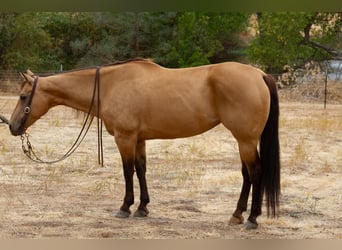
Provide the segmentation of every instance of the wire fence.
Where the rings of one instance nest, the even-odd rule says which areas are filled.
[[[293,88],[294,86],[303,85],[308,87],[313,85],[318,86],[324,86],[325,93],[329,92],[328,82],[334,82],[342,85],[342,60],[337,60],[333,61],[327,61],[322,63],[312,62],[307,63],[304,68],[295,70],[288,66],[284,67],[284,74],[272,74],[277,81],[279,89],[286,88]],[[19,91],[22,80],[21,76],[17,71],[13,70],[0,70],[0,95],[17,95]],[[42,72],[38,74],[50,73],[52,72]]]
[[[17,94],[19,89],[20,84],[22,81],[22,80],[18,72],[17,71],[9,70],[0,70],[0,93],[10,95]]]

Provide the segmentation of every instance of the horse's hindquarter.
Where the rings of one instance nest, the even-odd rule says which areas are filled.
[[[262,132],[268,117],[270,102],[270,98],[268,89],[263,79],[264,72],[251,66],[232,62],[230,63],[217,64],[214,68],[213,66],[210,76],[214,90],[216,99],[218,113],[222,123],[229,129],[238,140],[250,141],[251,140],[257,141],[259,138]]]

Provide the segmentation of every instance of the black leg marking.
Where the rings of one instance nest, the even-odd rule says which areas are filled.
[[[136,171],[139,182],[140,188],[140,204],[137,210],[134,214],[134,216],[139,217],[143,217],[147,216],[149,212],[146,206],[149,202],[150,201],[148,191],[146,179],[146,158],[145,141],[141,141],[143,142],[138,142],[136,149],[135,166]]]

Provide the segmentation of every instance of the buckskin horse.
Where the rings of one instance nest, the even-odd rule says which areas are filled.
[[[108,132],[114,137],[122,159],[125,182],[125,194],[123,203],[116,217],[130,217],[130,206],[134,203],[133,176],[136,171],[140,186],[140,203],[133,216],[143,217],[148,215],[147,205],[150,200],[145,176],[146,170],[146,158],[145,141],[152,139],[168,139],[188,137],[200,134],[221,123],[230,131],[237,141],[242,165],[243,184],[237,206],[230,220],[231,225],[244,223],[243,212],[247,211],[247,203],[251,187],[252,187],[252,201],[249,218],[244,226],[248,229],[258,228],[257,217],[261,215],[263,199],[265,195],[268,216],[274,217],[278,215],[280,190],[280,171],[278,130],[279,106],[277,90],[274,78],[253,66],[232,62],[178,69],[165,68],[147,59],[135,59],[108,65],[74,70],[42,77],[35,76],[30,70],[22,74],[25,79],[21,87],[20,98],[12,114],[9,125],[12,136],[20,135],[51,108],[57,105],[64,105],[80,111],[87,112],[92,99],[94,88],[94,78],[98,77],[100,89],[97,96],[98,101],[93,102],[94,108],[91,112],[102,120]]]

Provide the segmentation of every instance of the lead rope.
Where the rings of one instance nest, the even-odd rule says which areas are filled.
[[[49,161],[43,160],[39,157],[37,155],[34,151],[31,143],[29,139],[30,135],[26,132],[21,135],[22,149],[25,155],[31,160],[37,163],[53,164],[61,161],[71,156],[76,150],[80,145],[83,141],[85,137],[88,132],[93,120],[94,116],[95,115],[91,115],[92,110],[93,110],[96,92],[98,92],[97,98],[98,104],[97,113],[98,135],[98,162],[103,168],[103,155],[102,132],[102,121],[99,117],[100,105],[100,80],[99,75],[100,68],[97,66],[96,71],[93,93],[92,98],[88,112],[80,132],[77,138],[74,143],[66,153],[60,158],[56,160]]]
[[[4,123],[8,125],[9,123],[8,119],[2,115],[0,115],[0,123]]]
[[[100,167],[103,167],[103,146],[102,135],[102,131],[103,123],[101,118],[100,120],[100,104],[101,106],[100,97],[100,67],[97,67],[96,70],[95,80],[95,84],[97,87],[97,123],[98,141],[98,164],[102,166]]]

